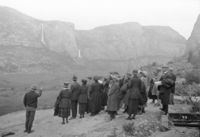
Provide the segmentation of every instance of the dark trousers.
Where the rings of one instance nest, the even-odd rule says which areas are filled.
[[[26,117],[25,130],[29,132],[31,131],[32,126],[34,119],[36,110],[35,112],[35,109],[27,107],[26,110]]]
[[[168,113],[168,105],[163,105],[163,111],[166,113]]]
[[[139,103],[139,99],[130,99],[129,97],[129,101],[127,102],[129,102],[128,107],[128,113],[130,117],[132,114],[136,115],[138,110]]]
[[[76,118],[77,114],[77,100],[73,100],[71,101],[72,111],[72,117],[75,118]]]

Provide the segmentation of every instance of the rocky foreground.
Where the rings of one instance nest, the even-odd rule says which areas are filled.
[[[25,111],[16,112],[6,115],[0,117],[0,135],[7,133],[12,132],[14,133],[13,137],[119,137],[124,137],[129,136],[124,133],[123,128],[123,124],[134,123],[135,128],[134,132],[134,136],[141,137],[145,137],[149,136],[154,137],[181,137],[179,136],[186,137],[193,137],[198,136],[199,131],[195,128],[175,127],[171,127],[171,129],[162,133],[159,128],[160,122],[159,118],[160,112],[158,108],[153,106],[152,104],[148,104],[148,106],[146,109],[146,113],[142,115],[137,115],[136,119],[131,121],[125,120],[128,115],[121,112],[124,110],[120,110],[118,115],[117,115],[115,120],[108,122],[108,114],[102,111],[99,115],[92,117],[87,114],[85,118],[81,119],[78,118],[69,122],[68,124],[63,125],[61,124],[62,120],[61,118],[53,116],[53,109],[45,110],[39,110],[37,111],[33,127],[34,132],[31,134],[24,133]],[[176,105],[174,106],[170,106],[170,112],[188,112],[187,106],[181,105]]]

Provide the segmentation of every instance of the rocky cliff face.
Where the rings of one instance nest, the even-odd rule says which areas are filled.
[[[200,15],[199,15],[195,24],[192,32],[190,37],[189,38],[187,42],[187,44],[186,48],[185,53],[189,53],[187,52],[191,51],[195,53],[199,53],[197,52],[200,51]]]
[[[75,39],[74,30],[74,25],[71,23],[56,21],[43,21],[32,18],[17,11],[13,9],[6,7],[0,7],[0,21],[1,19],[0,26],[0,45],[5,45],[14,46],[18,45],[28,47],[41,48],[45,48],[49,49],[53,51],[62,52],[67,52],[71,54],[73,56],[77,56],[78,51]]]
[[[142,26],[138,23],[131,22],[122,24],[106,26],[96,28],[92,30],[86,31],[76,31],[76,40],[78,45],[81,49],[83,56],[88,59],[96,59],[115,60],[119,60],[138,59],[138,58],[162,56],[164,58],[171,58],[175,56],[179,56],[184,53],[185,43],[185,39],[175,31],[169,27],[153,26]]]
[[[166,63],[175,56],[179,56],[182,55],[185,47],[185,39],[175,31],[169,27],[155,26],[142,26],[138,23],[132,22],[99,27],[94,29],[85,31],[81,30],[75,30],[72,23],[57,21],[42,21],[28,16],[8,7],[0,7],[0,46],[1,50],[0,61],[0,71],[13,72],[29,72],[31,69],[31,73],[43,71],[59,71],[64,69],[62,68],[75,69],[93,69],[97,70],[118,69],[127,69],[128,66],[133,66],[137,67],[154,61],[160,63]],[[82,58],[79,58],[79,50]]]

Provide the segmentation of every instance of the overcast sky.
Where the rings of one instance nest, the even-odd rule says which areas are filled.
[[[137,22],[143,25],[152,25],[169,26],[178,32],[187,39],[190,35],[194,24],[200,12],[200,0],[0,0],[0,5],[4,6],[8,6],[16,9],[26,14],[39,19],[46,20],[59,20],[74,23],[76,29],[84,29],[82,30],[92,29],[98,26],[128,22]]]

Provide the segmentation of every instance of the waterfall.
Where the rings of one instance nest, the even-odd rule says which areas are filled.
[[[44,38],[43,28],[43,24],[42,23],[41,30],[42,32],[41,37],[41,41],[45,46],[46,44]]]
[[[83,58],[81,56],[81,52],[79,48],[78,57],[81,58]]]

